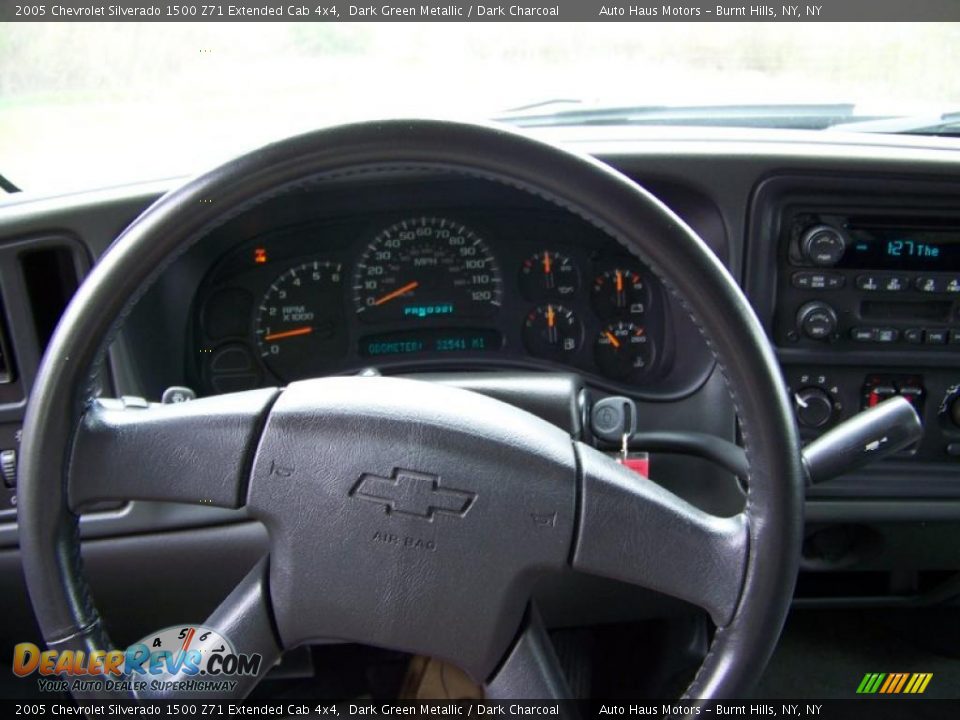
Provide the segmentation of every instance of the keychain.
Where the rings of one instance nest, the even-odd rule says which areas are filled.
[[[620,452],[617,461],[621,464],[646,478],[649,478],[649,469],[650,461],[648,453],[639,451],[631,452],[628,445],[630,434],[625,432],[622,436]]]

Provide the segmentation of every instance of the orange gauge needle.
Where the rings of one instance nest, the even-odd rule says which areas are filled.
[[[546,317],[548,323],[548,327],[552,328],[555,324],[555,312],[552,305],[548,305]]]
[[[264,341],[271,341],[310,334],[313,330],[312,326],[301,327],[301,328],[269,334],[264,337]]]
[[[397,289],[386,294],[374,301],[373,305],[378,306],[403,295],[416,289],[419,285],[419,281],[413,281]]]
[[[543,264],[545,274],[550,274],[552,270],[552,265],[550,256],[548,251],[544,251]]]
[[[623,291],[623,278],[621,270],[616,270],[616,289],[618,293]]]
[[[605,331],[605,335],[609,340],[611,344],[614,348],[618,348],[622,345],[613,333],[609,331]]]

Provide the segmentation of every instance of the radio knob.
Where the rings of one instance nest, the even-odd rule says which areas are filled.
[[[800,389],[794,396],[796,416],[800,425],[810,428],[820,428],[829,422],[833,414],[834,407],[832,397],[824,390],[814,387]]]
[[[805,259],[817,266],[832,266],[837,264],[844,254],[846,247],[846,242],[842,234],[835,228],[825,225],[820,225],[807,230],[800,239],[800,250]]]
[[[948,408],[948,412],[950,420],[955,426],[960,427],[960,396],[954,396],[950,402]]]
[[[807,337],[814,340],[827,340],[837,328],[837,315],[831,306],[821,301],[812,301],[800,307],[797,314],[797,325],[803,334]]]

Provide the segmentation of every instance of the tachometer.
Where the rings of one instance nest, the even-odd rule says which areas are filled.
[[[294,380],[321,373],[325,364],[338,358],[345,351],[346,341],[342,316],[342,280],[340,264],[317,260],[298,265],[286,271],[271,284],[257,310],[255,325],[256,340],[263,362],[282,380]]]
[[[496,261],[483,239],[464,225],[445,218],[421,217],[404,220],[389,227],[376,236],[358,262],[353,279],[355,307],[361,319],[368,322],[399,320],[418,321],[435,317],[481,318],[494,315],[500,305],[502,289],[501,275]]]

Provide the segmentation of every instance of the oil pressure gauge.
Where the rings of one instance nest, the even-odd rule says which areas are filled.
[[[547,249],[532,254],[522,262],[520,273],[520,286],[525,297],[532,301],[554,298],[572,297],[576,292],[579,285],[578,270],[567,255]]]

